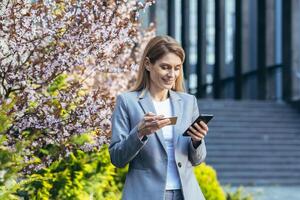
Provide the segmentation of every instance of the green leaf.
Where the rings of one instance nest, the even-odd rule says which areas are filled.
[[[91,143],[92,141],[92,139],[90,133],[85,133],[83,134],[77,135],[72,137],[71,140],[71,142],[77,145],[81,145],[80,146],[86,143]]]
[[[56,95],[54,94],[59,90],[63,89],[67,86],[67,82],[66,81],[67,76],[66,74],[62,74],[58,76],[57,76],[49,86],[48,88],[48,92],[52,95]]]

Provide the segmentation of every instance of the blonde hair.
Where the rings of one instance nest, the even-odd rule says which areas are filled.
[[[147,71],[145,66],[148,59],[152,65],[153,64],[158,60],[168,53],[173,53],[179,57],[183,63],[185,58],[185,54],[183,49],[177,41],[171,37],[167,36],[156,36],[149,41],[145,48],[140,62],[139,67],[136,84],[135,85],[132,90],[133,91],[138,91],[142,90],[146,88],[149,89],[150,83],[150,75],[149,71]],[[183,71],[182,67],[178,78],[176,79],[175,84],[172,89],[172,90],[177,91],[181,91],[181,92],[185,91],[184,82]]]

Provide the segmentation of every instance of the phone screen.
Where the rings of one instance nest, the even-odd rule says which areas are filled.
[[[190,125],[192,125],[197,122],[198,124],[201,120],[202,121],[206,124],[208,124],[208,123],[214,116],[211,114],[200,114],[200,116]],[[189,129],[188,127],[187,129],[183,134],[183,136],[189,136],[187,132]]]

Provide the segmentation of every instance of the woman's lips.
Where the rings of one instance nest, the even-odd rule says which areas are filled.
[[[174,82],[174,80],[167,80],[163,79],[164,83],[168,84],[169,85],[173,84]]]

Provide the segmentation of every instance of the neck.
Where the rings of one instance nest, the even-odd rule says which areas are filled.
[[[153,99],[157,101],[163,101],[167,99],[168,97],[168,90],[166,89],[160,89],[153,87],[150,86],[149,91]]]

